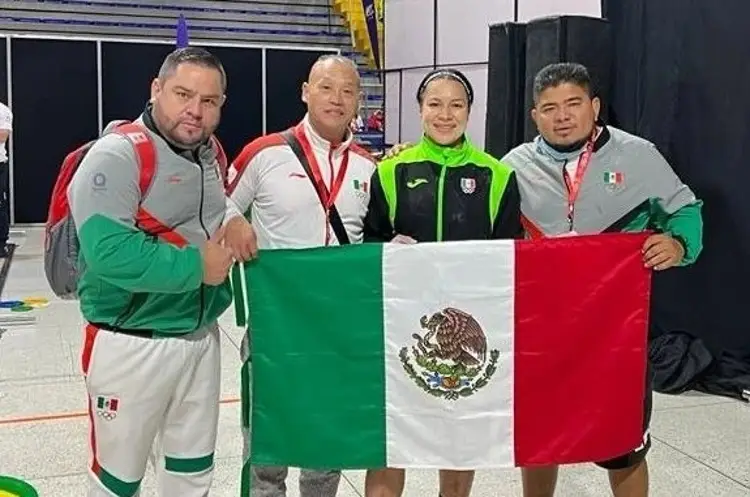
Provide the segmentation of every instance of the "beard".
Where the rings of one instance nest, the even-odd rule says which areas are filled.
[[[597,131],[597,125],[594,123],[584,137],[572,142],[564,143],[554,143],[544,139],[545,142],[554,150],[561,153],[570,153],[582,149],[590,139],[592,139]]]
[[[196,148],[207,140],[211,133],[202,127],[200,134],[190,138],[181,137],[177,130],[181,123],[181,120],[174,120],[167,118],[155,104],[152,111],[155,123],[166,140],[176,147],[182,149],[188,150]]]

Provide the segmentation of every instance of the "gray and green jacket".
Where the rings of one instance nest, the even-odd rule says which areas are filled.
[[[702,202],[680,179],[654,145],[646,140],[610,126],[604,128],[598,137],[575,204],[573,230],[580,234],[611,232],[639,232],[647,230],[670,234],[681,242],[686,249],[682,265],[695,261],[702,249]],[[562,173],[569,160],[578,160],[578,152],[567,158],[556,157],[538,136],[534,141],[523,144],[510,151],[502,160],[516,170],[521,196],[521,208],[523,215],[545,235],[559,235],[569,230],[568,215],[568,192]]]
[[[228,280],[221,287],[203,285],[203,267],[200,249],[208,238],[220,227],[226,211],[226,197],[214,150],[206,145],[193,152],[175,149],[157,132],[148,110],[135,122],[145,124],[156,147],[157,159],[153,181],[141,205],[162,228],[170,231],[172,242],[165,241],[136,225],[135,221],[140,202],[139,173],[135,151],[131,143],[121,135],[109,134],[99,139],[85,155],[69,186],[68,197],[80,244],[78,293],[82,312],[87,321],[105,329],[140,332],[144,331],[154,336],[185,334],[212,323],[229,307],[232,298]]]
[[[390,241],[396,234],[409,236],[420,242],[520,238],[523,234],[520,218],[520,200],[515,175],[510,167],[473,146],[467,138],[457,147],[441,146],[424,136],[417,145],[381,162],[372,177],[370,201],[364,227],[364,242]]]

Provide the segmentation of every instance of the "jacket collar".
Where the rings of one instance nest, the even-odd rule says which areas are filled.
[[[608,143],[611,137],[610,131],[606,125],[602,123],[601,130],[595,141],[593,151],[595,152],[599,151],[602,147]]]
[[[461,142],[453,146],[440,145],[425,134],[421,140],[421,144],[427,155],[430,160],[444,166],[457,166],[464,165],[467,161],[467,159],[474,149],[467,135],[463,136]]]
[[[298,125],[304,133],[313,148],[325,154],[333,153],[333,155],[339,155],[348,150],[353,143],[354,137],[350,131],[347,131],[347,136],[345,140],[337,146],[332,145],[330,141],[326,140],[319,135],[315,130],[309,119],[309,114],[306,114],[303,119]]]

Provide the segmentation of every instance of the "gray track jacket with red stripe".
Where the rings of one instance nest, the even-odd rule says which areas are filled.
[[[176,150],[157,132],[148,109],[135,123],[144,124],[156,149],[156,167],[152,181],[143,200],[140,195],[138,160],[131,140],[115,134],[105,135],[94,144],[82,161],[68,189],[68,198],[80,243],[80,277],[78,291],[83,315],[89,322],[117,329],[151,331],[155,334],[167,335],[188,333],[213,322],[229,307],[232,298],[229,283],[215,287],[204,285],[200,247],[221,226],[226,210],[226,199],[216,151],[206,144],[194,152]]]

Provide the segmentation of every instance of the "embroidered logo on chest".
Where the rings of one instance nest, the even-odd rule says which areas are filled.
[[[464,194],[471,194],[475,192],[476,188],[476,178],[460,178],[460,185],[461,189]]]
[[[352,183],[353,188],[357,197],[361,200],[367,200],[369,197],[369,185],[367,181],[362,181],[358,179],[354,179]]]
[[[620,190],[624,187],[625,183],[624,173],[616,171],[608,171],[603,173],[603,181],[605,188],[608,192],[614,192]]]

